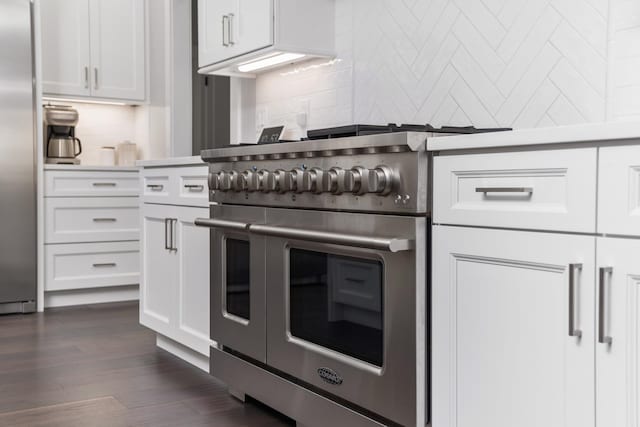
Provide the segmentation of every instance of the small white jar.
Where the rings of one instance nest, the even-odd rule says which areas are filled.
[[[103,146],[100,150],[100,166],[115,166],[116,162],[116,154],[115,147]]]

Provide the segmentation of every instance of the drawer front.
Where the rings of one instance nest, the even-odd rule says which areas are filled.
[[[181,205],[203,207],[208,207],[209,202],[208,181],[208,166],[198,166],[196,167],[183,167],[174,169],[174,176],[177,186],[177,193],[178,197],[177,204]]]
[[[45,246],[45,291],[51,291],[132,285],[138,284],[140,275],[139,242],[111,242],[104,243],[60,244]]]
[[[45,244],[58,243],[101,242],[135,240],[139,240],[139,198],[47,198],[45,202]]]
[[[102,172],[80,171],[45,171],[45,188],[44,193],[46,197],[97,197],[104,196],[109,197],[120,196],[139,196],[139,177],[138,172]]]
[[[640,146],[627,146],[623,147],[600,147],[599,160],[598,205],[598,233],[634,236],[640,236]]]
[[[142,187],[143,202],[146,203],[176,205],[181,206],[208,207],[209,203],[208,180],[208,167],[205,165],[162,168],[149,168],[143,170],[141,183]]]
[[[434,159],[434,222],[442,224],[485,226],[511,228],[567,231],[574,232],[595,232],[596,212],[596,174],[597,148],[558,150],[449,156],[439,156]]]

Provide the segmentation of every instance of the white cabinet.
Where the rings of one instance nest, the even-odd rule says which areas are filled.
[[[597,245],[598,278],[597,321],[598,337],[596,345],[596,403],[597,425],[601,427],[618,427],[639,426],[640,420],[640,240],[604,238],[598,238]]]
[[[594,308],[595,237],[586,236],[435,226],[434,231],[434,267],[432,303],[433,329],[433,425],[439,427],[514,427],[538,427],[544,425],[571,427],[594,427]]]
[[[617,147],[600,147],[599,168],[598,215],[598,233],[640,236],[640,146],[619,146]]]
[[[44,94],[54,94],[76,96],[91,96],[89,76],[91,64],[90,57],[89,16],[89,0],[44,0],[40,2],[42,41],[41,49],[42,53],[43,87]]]
[[[208,358],[211,343],[209,330],[210,248],[209,229],[195,226],[195,218],[209,218],[207,183],[206,185],[207,165],[145,168],[142,173],[143,198],[141,207],[142,263],[140,322],[158,333],[162,340],[171,339],[172,345],[164,348],[198,366],[206,366],[202,358]]]
[[[248,63],[269,59],[259,67],[245,71],[251,72],[297,61],[310,57],[334,56],[334,0],[198,0],[198,50],[200,73],[252,76],[249,74],[241,74],[238,66]]]
[[[141,101],[145,99],[145,0],[43,0],[41,7],[43,74],[43,91],[45,95],[62,96],[78,96],[124,100]]]

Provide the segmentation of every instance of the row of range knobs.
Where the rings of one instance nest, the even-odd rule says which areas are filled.
[[[262,192],[271,192],[284,193],[291,192],[300,193],[309,192],[318,194],[323,193],[330,193],[335,194],[350,193],[360,195],[370,193],[386,195],[392,192],[399,179],[396,172],[386,166],[379,166],[373,169],[369,169],[362,167],[356,167],[347,170],[337,167],[326,170],[318,168],[305,169],[301,168],[295,168],[289,171],[278,169],[274,171],[262,170],[247,170],[243,172],[233,171],[222,171],[209,174],[209,187],[211,191]]]

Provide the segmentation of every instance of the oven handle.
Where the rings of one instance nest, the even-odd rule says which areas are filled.
[[[323,243],[341,245],[393,252],[407,251],[415,249],[415,241],[410,239],[405,239],[363,236],[313,230],[306,230],[287,227],[271,226],[267,225],[251,224],[249,228],[250,233],[267,236],[287,238]]]
[[[250,224],[241,222],[223,220],[217,219],[202,218],[198,218],[193,222],[197,226],[212,228],[217,228],[235,231],[240,231],[245,232],[249,231]]]

